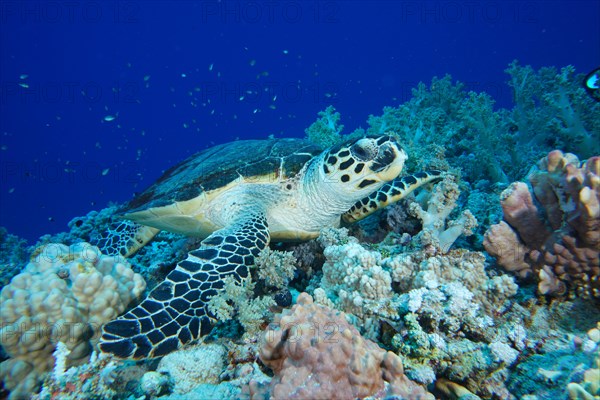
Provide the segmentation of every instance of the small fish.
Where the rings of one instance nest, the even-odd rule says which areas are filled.
[[[104,121],[109,122],[110,122],[116,119],[116,117],[112,115],[108,115],[104,117]]]
[[[28,87],[29,89],[29,85],[26,83],[19,83],[19,87],[20,86],[27,89]]]
[[[584,87],[587,93],[596,101],[600,101],[600,67],[592,71],[585,77],[584,82]]]
[[[111,168],[107,168],[102,171],[102,176],[105,176],[109,173],[110,169]]]
[[[22,80],[24,80],[28,78],[28,75],[26,74],[22,74],[18,77]]]

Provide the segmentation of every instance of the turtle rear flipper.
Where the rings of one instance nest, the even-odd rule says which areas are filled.
[[[342,220],[347,223],[351,223],[359,221],[365,218],[376,211],[391,204],[399,201],[418,188],[427,184],[443,179],[444,173],[441,171],[433,170],[426,172],[421,172],[395,179],[383,185],[379,190],[372,193],[368,196],[354,204],[347,212],[342,215]]]
[[[99,235],[92,243],[98,247],[103,254],[116,256],[120,255],[124,257],[128,257],[132,255],[156,236],[160,230],[155,228],[138,224],[128,220],[122,220],[112,226],[106,231]]]
[[[249,276],[249,266],[254,265],[254,259],[269,244],[269,233],[264,212],[251,210],[241,213],[231,225],[215,232],[206,238],[198,249],[190,252],[185,260],[179,262],[174,270],[168,274],[165,281],[155,288],[144,301],[135,308],[104,326],[99,346],[103,352],[111,353],[118,357],[138,359],[163,356],[209,332],[215,319],[208,309],[208,301],[224,288],[223,278],[231,274],[239,283]]]

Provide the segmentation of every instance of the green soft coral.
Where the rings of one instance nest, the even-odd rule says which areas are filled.
[[[224,278],[224,288],[219,294],[211,298],[208,303],[209,310],[221,321],[231,320],[235,316],[240,323],[244,327],[246,337],[251,337],[259,333],[264,317],[269,313],[270,307],[274,306],[275,302],[272,298],[265,296],[254,298],[254,291],[255,283],[250,278],[239,283],[231,276]]]
[[[340,119],[340,113],[337,112],[333,106],[328,106],[325,110],[318,113],[319,119],[316,121],[305,130],[306,136],[310,141],[325,148],[336,144],[341,141],[341,133],[344,127],[344,126],[339,123]]]
[[[530,66],[522,67],[515,60],[506,71],[510,76],[509,86],[514,90],[514,107],[510,109],[497,109],[491,96],[483,92],[466,91],[464,83],[454,81],[448,74],[441,79],[434,77],[429,86],[421,83],[412,91],[412,99],[396,107],[384,107],[382,116],[369,116],[367,133],[372,134],[394,133],[410,155],[407,165],[407,170],[418,170],[430,168],[448,170],[450,166],[460,166],[461,173],[466,181],[473,183],[480,181],[504,185],[511,181],[521,179],[526,174],[531,163],[554,148],[558,148],[587,157],[600,152],[600,104],[590,99],[581,86],[582,77],[570,66],[561,69],[545,68],[535,71]]]
[[[575,69],[571,66],[567,66],[558,71],[553,67],[542,67],[537,72],[530,66],[521,66],[515,59],[505,71],[510,76],[509,85],[513,90],[515,106],[512,111],[511,117],[518,130],[515,137],[518,148],[523,149],[536,145],[542,145],[553,148],[560,148],[564,151],[577,153],[584,158],[597,154],[600,150],[600,104],[590,99],[581,85],[583,75],[575,73]]]

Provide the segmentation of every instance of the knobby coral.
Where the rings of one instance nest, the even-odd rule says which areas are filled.
[[[494,256],[502,267],[523,277],[534,276],[539,279],[538,289],[541,294],[562,295],[600,298],[600,156],[593,157],[581,163],[575,155],[555,150],[539,161],[537,167],[528,175],[534,196],[524,182],[514,182],[500,195],[504,217],[503,221],[491,227],[485,234],[484,246],[489,253]]]
[[[141,295],[147,285],[140,275],[133,272],[128,263],[121,258],[104,255],[95,247],[83,242],[68,247],[61,244],[52,244],[41,247],[31,256],[31,261],[20,274],[14,277],[9,285],[5,286],[0,294],[1,309],[0,314],[0,343],[5,351],[11,358],[0,365],[0,376],[14,398],[27,397],[35,390],[46,372],[51,371],[54,364],[53,352],[59,342],[65,343],[67,354],[64,369],[87,361],[102,325],[121,314],[130,302]]]
[[[305,399],[309,398],[350,399],[386,393],[408,399],[433,399],[433,396],[422,387],[409,380],[404,374],[401,360],[394,353],[381,349],[373,342],[364,339],[354,327],[347,322],[344,314],[313,303],[312,297],[305,293],[301,293],[295,306],[276,315],[273,324],[265,331],[261,342],[260,355],[261,360],[274,371],[275,375],[270,384],[271,399]]]

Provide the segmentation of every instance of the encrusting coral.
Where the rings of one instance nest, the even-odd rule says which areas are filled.
[[[541,294],[600,298],[600,157],[593,157],[581,164],[575,155],[555,150],[538,162],[537,168],[528,175],[534,196],[524,182],[512,183],[501,195],[501,203],[505,220],[486,231],[484,245],[487,251],[497,259],[498,264],[522,277],[535,276],[539,280],[538,289]],[[541,211],[536,204],[541,206]]]
[[[356,328],[347,322],[344,314],[313,303],[312,297],[303,292],[291,310],[284,310],[281,314],[277,314],[269,329],[263,334],[260,351],[260,359],[274,371],[275,375],[270,384],[270,395],[272,399],[306,399],[310,398],[347,399],[361,398],[385,393],[408,399],[434,399],[423,387],[411,381],[404,375],[401,360],[393,353],[382,349],[375,343],[362,338]]]
[[[0,315],[0,343],[5,351],[11,358],[0,364],[0,376],[11,393],[12,398],[26,397],[35,391],[45,373],[51,371],[55,361],[53,354],[59,341],[64,343],[64,369],[87,361],[103,324],[115,318],[124,311],[130,302],[141,295],[147,285],[142,277],[132,271],[128,263],[121,258],[104,255],[95,247],[83,242],[68,247],[61,244],[52,244],[41,247],[32,255],[30,263],[0,293],[1,308]]]
[[[191,391],[200,384],[207,383],[215,384],[219,382],[219,377],[226,365],[225,363],[227,352],[223,346],[216,344],[202,344],[191,347],[171,353],[162,358],[158,366],[157,371],[162,374],[167,375],[171,378],[174,383],[173,392],[177,394],[184,394]]]

